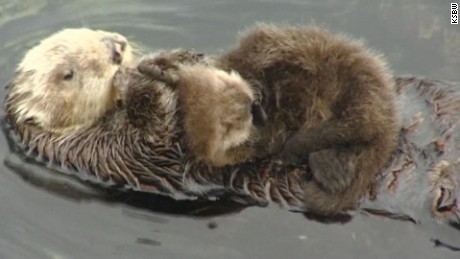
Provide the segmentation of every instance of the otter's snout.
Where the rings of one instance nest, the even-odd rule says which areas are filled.
[[[108,45],[110,49],[112,62],[116,64],[121,64],[123,60],[124,52],[126,48],[127,42],[125,39],[110,37],[106,37],[108,38],[104,38],[104,40]]]

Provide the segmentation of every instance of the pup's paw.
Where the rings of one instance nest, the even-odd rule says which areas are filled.
[[[355,164],[356,156],[353,152],[333,149],[327,149],[311,153],[309,156],[308,161],[314,180],[323,188],[327,191],[333,193],[343,193],[350,185],[355,177],[356,171]]]

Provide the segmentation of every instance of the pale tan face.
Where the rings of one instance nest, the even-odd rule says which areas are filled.
[[[112,84],[112,80],[115,74],[121,66],[129,66],[133,61],[132,49],[125,37],[115,33],[79,28],[81,29],[65,29],[43,40],[36,46],[27,52],[17,69],[16,75],[12,82],[8,95],[7,104],[9,104],[8,112],[14,114],[18,123],[30,122],[50,132],[62,132],[74,128],[78,128],[92,123],[100,117],[108,108],[112,107],[117,94]]]
[[[219,104],[222,110],[222,116],[219,121],[224,129],[221,139],[223,150],[227,150],[231,148],[239,146],[249,140],[253,126],[251,108],[255,98],[251,88],[247,82],[234,72],[229,73],[217,70],[215,72],[216,79],[214,86],[221,89],[216,90],[221,91],[222,99]]]

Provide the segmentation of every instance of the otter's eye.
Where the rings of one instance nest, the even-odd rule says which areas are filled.
[[[72,70],[68,70],[70,71],[66,71],[63,76],[63,79],[67,81],[72,79],[74,75],[74,71]]]

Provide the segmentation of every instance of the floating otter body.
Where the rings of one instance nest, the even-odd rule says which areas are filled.
[[[29,72],[19,69],[7,90],[6,105],[6,131],[11,139],[15,141],[17,151],[59,170],[67,168],[82,178],[109,187],[126,188],[180,198],[208,197],[215,195],[229,194],[246,204],[274,202],[290,209],[305,210],[303,199],[306,186],[303,180],[309,176],[308,170],[301,166],[274,166],[270,161],[256,161],[235,166],[216,168],[194,163],[185,158],[184,149],[181,145],[182,134],[176,118],[177,94],[160,82],[154,81],[128,69],[121,68],[112,60],[112,48],[101,40],[101,35],[96,33],[91,37],[106,58],[97,59],[103,67],[118,67],[118,72],[107,74],[106,83],[98,86],[110,87],[130,85],[120,94],[124,101],[121,105],[106,106],[106,111],[90,124],[61,132],[51,131],[41,126],[37,120],[20,120],[15,108],[34,95],[28,92],[55,86],[54,81],[45,79],[54,74],[41,73],[43,68],[57,68],[56,60],[68,62],[73,59],[62,59],[63,55],[68,55],[75,48],[88,48],[87,37],[79,37],[78,30],[73,32],[79,39],[70,43],[56,38],[55,45],[63,44],[69,51],[56,52],[56,59],[46,59],[49,51],[36,52],[37,56],[42,57],[43,65]],[[436,81],[411,78],[400,78],[397,83],[397,100],[405,105],[402,110],[403,125],[398,148],[388,166],[384,169],[377,190],[364,201],[362,208],[384,216],[397,217],[408,216],[418,221],[427,218],[435,218],[458,223],[459,205],[460,175],[458,170],[454,170],[460,153],[457,143],[460,136],[454,129],[460,124],[460,92],[457,85]],[[90,51],[79,51],[82,61]],[[44,80],[34,80],[34,75],[42,75]],[[80,111],[85,113],[85,106],[80,106]],[[28,106],[23,106],[25,112],[29,111]]]
[[[320,28],[300,27],[283,27],[260,25],[248,31],[240,40],[239,46],[215,60],[209,70],[194,77],[189,76],[190,65],[178,69],[164,68],[171,73],[176,73],[175,77],[179,78],[180,92],[184,91],[184,100],[188,103],[193,102],[193,107],[189,105],[184,109],[201,110],[215,110],[220,104],[205,102],[197,102],[195,91],[199,91],[203,81],[213,82],[212,74],[216,67],[229,71],[235,70],[243,76],[261,96],[262,105],[268,116],[268,124],[257,129],[260,133],[258,141],[249,148],[241,143],[239,149],[246,151],[246,156],[241,156],[241,162],[255,156],[265,157],[279,153],[283,162],[308,165],[314,178],[306,183],[305,203],[307,208],[322,214],[334,214],[349,208],[353,208],[358,200],[374,181],[396,147],[397,138],[400,130],[400,120],[396,110],[396,103],[394,95],[394,83],[383,59],[368,50],[360,43],[341,36],[334,35]],[[224,127],[222,121],[230,115],[223,113],[214,121],[197,113],[184,114],[188,121],[185,133],[192,139],[202,137],[205,132],[196,130],[204,125],[220,128]],[[227,101],[235,100],[234,96],[227,95]],[[216,145],[212,138],[208,136],[211,145]],[[198,152],[199,157],[211,155]],[[245,127],[249,131],[255,128]]]

